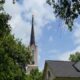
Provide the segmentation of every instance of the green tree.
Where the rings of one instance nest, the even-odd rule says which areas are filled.
[[[9,19],[10,19],[10,16],[5,13],[0,13],[0,37],[4,37],[4,36],[9,34],[11,30],[10,27],[10,26],[11,25],[7,24]]]
[[[74,62],[79,61],[80,61],[80,52],[76,52],[75,54],[71,54],[69,59],[72,61],[76,61]]]
[[[20,40],[16,39],[15,39],[14,35],[11,34],[11,28],[9,24],[8,25],[8,21],[9,21],[11,17],[4,11],[2,5],[4,3],[0,3],[1,7],[0,5],[1,8],[0,13],[0,80],[26,80],[25,68],[27,64],[29,64],[31,60],[31,54],[30,56],[31,52],[30,49],[25,47],[21,42]]]
[[[8,35],[4,37],[5,38],[0,39],[0,80],[7,80],[5,79],[10,80],[24,80],[24,77],[26,77],[25,74],[25,68],[28,63],[29,65],[30,59],[31,61],[30,54],[30,50],[23,45],[22,45],[20,41],[16,40],[13,39],[15,38],[11,35]]]
[[[42,80],[42,72],[39,71],[39,69],[35,69],[31,71],[29,75],[27,75],[27,79],[25,80]]]
[[[72,27],[75,19],[78,18],[79,14],[80,16],[80,0],[47,0],[47,3],[52,6],[53,9],[55,14],[57,14],[55,15],[59,17],[66,22],[64,23],[67,24],[70,31],[71,29],[72,31]]]

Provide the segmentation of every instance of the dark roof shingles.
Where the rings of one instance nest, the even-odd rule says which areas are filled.
[[[80,77],[80,72],[77,71],[73,66],[74,62],[66,61],[53,61],[50,60],[46,61],[46,62],[53,72],[56,77]]]

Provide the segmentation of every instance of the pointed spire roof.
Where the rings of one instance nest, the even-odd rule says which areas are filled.
[[[34,44],[35,46],[35,40],[34,29],[34,15],[32,15],[32,24],[31,35],[30,42],[30,46]]]

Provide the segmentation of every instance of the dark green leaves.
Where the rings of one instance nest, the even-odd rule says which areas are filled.
[[[41,73],[38,69],[34,69],[34,71],[33,69],[29,75],[28,74],[26,80],[42,80],[42,71]]]
[[[9,33],[10,33],[11,30],[9,24],[8,25],[8,20],[10,20],[10,16],[5,13],[0,13],[0,37]]]
[[[8,21],[9,21],[11,17],[7,14],[4,12],[0,10],[0,80],[26,80],[25,69],[27,64],[29,64],[31,60],[31,54],[30,56],[31,52],[30,49],[25,47],[21,42],[20,40],[16,39],[15,38],[11,33],[11,29],[9,23],[8,25]],[[1,7],[1,2],[0,5]]]
[[[74,62],[80,61],[80,52],[76,52],[75,54],[71,54],[69,59],[72,61],[76,61]]]
[[[65,21],[65,23],[68,27],[71,32],[72,29],[73,24],[74,26],[74,21],[77,17],[78,19],[78,17],[80,13],[80,1],[78,0],[57,0],[57,2],[55,2],[55,0],[54,1],[50,0],[47,0],[47,3],[52,6],[53,6],[54,12],[56,15],[57,16],[61,18],[61,19]]]

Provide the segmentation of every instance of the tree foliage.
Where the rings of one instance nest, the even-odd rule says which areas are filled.
[[[80,52],[76,52],[75,54],[71,54],[69,59],[72,61],[76,61],[74,62],[80,61]]]
[[[25,47],[21,42],[20,40],[16,39],[15,39],[14,35],[11,34],[11,28],[9,24],[8,25],[8,21],[9,21],[11,17],[7,14],[6,13],[5,11],[1,11],[0,9],[0,80],[26,80],[25,70],[25,66],[30,63],[31,58],[31,54],[30,56],[31,52],[30,49]],[[0,3],[1,6],[2,4],[3,3]],[[4,8],[2,6],[0,7]]]
[[[14,40],[14,37],[12,35],[8,35],[3,38],[0,38],[0,80],[7,80],[5,79],[10,80],[25,80],[23,78],[25,75],[25,68],[27,64],[29,64],[31,58],[30,57],[30,52],[27,47],[26,49],[25,46],[21,44],[21,42],[17,40]]]
[[[8,25],[8,20],[10,20],[10,16],[8,14],[4,13],[0,13],[0,37],[1,37],[10,33],[11,30],[9,24]]]
[[[47,0],[47,3],[53,7],[54,12],[56,15],[57,16],[61,18],[61,19],[65,21],[65,25],[66,23],[67,25],[70,31],[71,29],[72,31],[72,27],[75,19],[78,18],[79,14],[80,16],[80,0]]]
[[[42,80],[42,72],[41,72],[37,69],[35,69],[31,71],[29,75],[28,74],[26,80]]]

